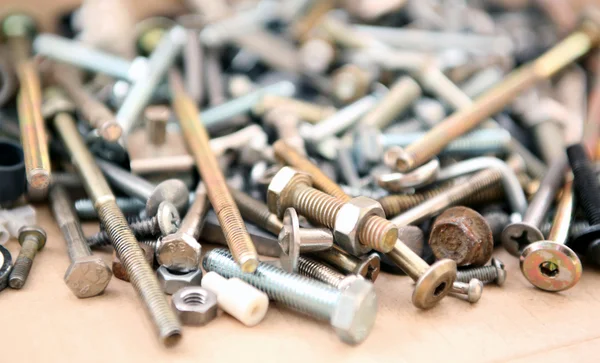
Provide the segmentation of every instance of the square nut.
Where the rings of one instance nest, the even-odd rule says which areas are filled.
[[[334,227],[334,237],[336,242],[345,250],[353,255],[360,256],[369,252],[371,248],[361,243],[358,239],[358,232],[368,217],[373,216],[379,216],[385,218],[384,212],[382,206],[376,201],[370,198],[361,196],[352,199],[341,207],[338,213]]]

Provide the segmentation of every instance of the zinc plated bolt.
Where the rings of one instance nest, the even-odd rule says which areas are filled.
[[[86,242],[79,220],[75,214],[72,203],[65,189],[61,186],[52,186],[50,191],[49,196],[54,217],[65,238],[71,263],[64,276],[64,281],[74,295],[80,298],[86,298],[96,296],[102,294],[110,281],[112,276],[111,270],[101,257],[93,255],[89,247]]]
[[[35,189],[46,189],[50,183],[51,175],[51,170],[47,142],[47,136],[44,122],[41,112],[41,105],[42,101],[40,80],[34,60],[30,58],[30,36],[35,26],[34,21],[31,17],[21,14],[11,14],[2,21],[2,32],[8,43],[14,69],[20,84],[17,100],[17,108],[26,169],[26,175],[29,185]]]
[[[473,279],[477,279],[485,284],[494,282],[497,286],[502,286],[506,279],[506,272],[503,263],[499,260],[492,257],[490,265],[480,267],[458,270],[456,281],[468,283]]]
[[[9,286],[14,289],[21,289],[27,280],[34,260],[38,251],[44,247],[46,242],[46,232],[41,227],[33,226],[25,226],[20,228],[19,233],[19,242],[21,246],[21,249],[17,258],[13,266],[13,269],[9,277]]]
[[[374,324],[377,310],[377,298],[372,283],[362,279],[358,279],[344,290],[340,291],[321,282],[305,277],[288,273],[274,266],[264,263],[259,263],[256,274],[243,273],[234,261],[229,251],[222,249],[214,249],[205,255],[203,262],[204,270],[213,271],[227,278],[239,278],[266,293],[270,298],[291,308],[322,320],[329,320],[341,340],[349,344],[357,344],[365,340],[369,334]]]
[[[499,111],[519,94],[539,81],[548,78],[588,52],[596,44],[600,37],[600,29],[593,20],[584,22],[580,28],[535,60],[516,69],[512,72],[500,83],[480,97],[469,107],[463,108],[448,117],[433,128],[422,138],[407,147],[404,154],[398,160],[397,166],[402,171],[408,171],[424,163],[440,152],[453,139],[469,131],[488,117]]]
[[[363,278],[353,274],[347,276],[324,264],[310,258],[302,256],[300,256],[298,260],[298,273],[301,275],[306,276],[325,283],[328,285],[332,286],[339,290],[343,290],[356,280]]]
[[[556,208],[553,224],[548,240],[541,240],[528,245],[523,251],[520,257],[520,267],[523,274],[531,284],[543,290],[553,292],[566,290],[576,285],[581,278],[582,270],[582,264],[576,253],[570,248],[565,245],[569,233],[569,229],[573,212],[573,203],[572,180],[568,180],[564,185],[560,199]]]
[[[372,253],[360,258],[352,256],[336,245],[333,245],[330,249],[323,251],[312,253],[312,255],[318,259],[328,263],[328,264],[345,273],[358,275],[373,282],[377,279],[380,271],[380,256],[375,252]]]
[[[189,198],[189,192],[186,185],[181,180],[175,179],[169,179],[155,185],[140,177],[135,175],[120,167],[107,161],[97,158],[96,163],[110,183],[127,194],[146,201],[146,212],[148,216],[154,216],[156,213],[161,202],[168,201],[172,203],[180,213],[184,213],[188,206]]]
[[[115,197],[94,160],[78,131],[73,119],[68,113],[60,112],[54,118],[54,124],[78,172],[82,179],[98,213],[110,236],[114,247],[130,278],[131,283],[140,297],[157,329],[160,340],[166,345],[173,345],[178,341],[181,335],[181,325],[166,299],[151,268],[146,261],[137,241],[129,228],[125,218],[115,202]]]
[[[169,76],[169,82],[173,94],[172,103],[188,147],[194,159],[207,191],[209,199],[223,229],[229,246],[241,268],[245,272],[252,272],[256,270],[258,263],[258,256],[255,248],[246,230],[240,213],[229,191],[224,177],[215,157],[210,148],[208,135],[198,116],[197,106],[184,90],[181,77],[176,71],[172,70]]]
[[[144,108],[149,101],[155,88],[163,78],[167,71],[174,61],[176,56],[180,53],[186,41],[186,32],[183,27],[176,25],[166,32],[148,58],[148,71],[145,76],[134,82],[132,87],[126,97],[116,114],[116,119],[121,126],[123,131],[123,136],[126,137],[135,125]]]
[[[555,198],[556,194],[562,185],[567,166],[567,159],[564,153],[553,161],[526,211],[522,221],[509,224],[502,232],[502,244],[509,253],[515,256],[519,256],[525,247],[530,244],[535,242],[544,240],[544,237],[539,228],[540,228]]]
[[[471,279],[468,283],[456,281],[453,283],[452,290],[449,295],[464,299],[471,303],[475,303],[479,301],[482,295],[483,289],[483,283],[476,279]]]

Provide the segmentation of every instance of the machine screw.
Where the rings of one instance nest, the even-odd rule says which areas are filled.
[[[241,215],[228,189],[222,172],[215,157],[210,148],[209,137],[198,116],[198,111],[195,104],[185,91],[181,77],[176,71],[171,71],[169,81],[173,94],[172,103],[179,120],[182,131],[189,149],[194,158],[205,185],[209,199],[222,227],[229,246],[241,268],[245,272],[252,272],[256,270],[258,263],[258,256],[255,248],[247,232]]]
[[[330,249],[323,251],[312,253],[313,256],[328,263],[328,264],[345,273],[358,275],[373,282],[377,279],[380,271],[380,256],[375,252],[369,254],[364,257],[360,258],[355,257],[349,254],[339,247],[334,245]]]
[[[360,276],[352,274],[347,276],[322,263],[307,257],[301,256],[298,261],[298,274],[309,277],[323,282],[340,290],[342,290],[346,288],[357,279],[363,279]]]
[[[64,281],[72,292],[79,298],[84,298],[96,296],[102,294],[113,276],[111,271],[102,258],[93,255],[87,244],[79,221],[73,209],[72,203],[65,189],[61,186],[53,186],[50,191],[49,196],[54,216],[65,238],[71,263],[64,276]]]
[[[456,281],[453,283],[452,290],[449,295],[465,298],[469,303],[475,303],[479,301],[482,295],[483,289],[483,283],[476,279],[471,279],[468,283]]]
[[[20,83],[20,88],[17,98],[17,106],[22,144],[25,161],[27,181],[32,188],[45,190],[49,185],[51,177],[51,170],[47,142],[47,135],[41,109],[42,98],[40,81],[35,62],[29,57],[30,47],[30,37],[35,27],[33,18],[22,14],[14,14],[5,18],[2,23],[2,32],[7,40],[12,59],[12,63]]]
[[[126,220],[116,203],[111,190],[98,167],[95,165],[93,157],[87,148],[77,129],[75,122],[71,116],[64,112],[59,112],[54,118],[54,125],[90,195],[101,221],[104,223],[113,243],[115,249],[129,276],[132,284],[146,308],[157,329],[161,341],[166,345],[176,344],[181,335],[181,325],[166,299],[151,268],[147,263],[135,237],[129,228]]]
[[[592,167],[583,145],[579,144],[575,144],[567,147],[567,153],[569,161],[574,177],[574,186],[577,199],[581,206],[590,225],[591,226],[579,234],[573,237],[569,244],[576,252],[586,255],[595,264],[600,265],[600,185]]]
[[[133,222],[128,225],[136,238],[141,238],[161,236],[165,236],[176,232],[179,227],[180,221],[180,217],[176,208],[170,203],[165,201],[159,205],[156,216],[146,219]],[[87,245],[91,247],[97,247],[109,245],[111,241],[109,234],[106,230],[102,230],[88,238],[87,239]]]
[[[22,246],[19,254],[9,278],[9,286],[14,289],[21,289],[24,285],[27,279],[37,252],[45,246],[46,240],[46,232],[41,227],[33,226],[25,226],[20,228],[19,233],[19,242]]]
[[[172,203],[180,213],[184,213],[188,207],[189,201],[189,191],[185,183],[177,179],[169,179],[155,185],[140,177],[135,175],[120,167],[107,161],[97,158],[96,163],[109,181],[119,189],[130,195],[146,201],[146,212],[148,216],[152,216],[156,215],[159,205],[164,201],[168,201]]]
[[[499,286],[503,285],[506,279],[506,272],[504,268],[504,264],[499,260],[493,257],[490,265],[486,266],[471,268],[462,270],[458,270],[456,280],[460,282],[468,283],[473,279],[477,279],[485,284],[489,283],[494,282]]]
[[[341,340],[349,344],[357,344],[365,340],[374,325],[377,308],[377,297],[372,284],[366,280],[360,279],[355,281],[343,291],[337,290],[321,282],[297,275],[288,273],[274,266],[264,263],[259,263],[255,274],[243,273],[235,263],[229,251],[222,249],[214,249],[205,255],[203,262],[204,270],[213,271],[227,278],[239,278],[266,293],[272,299],[293,309],[310,315],[316,318],[329,320]]]

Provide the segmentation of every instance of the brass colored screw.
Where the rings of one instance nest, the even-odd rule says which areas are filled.
[[[548,78],[588,52],[600,39],[600,27],[592,21],[585,21],[579,30],[574,32],[561,42],[535,60],[516,69],[502,82],[480,97],[470,106],[459,110],[428,131],[426,135],[410,145],[404,150],[404,154],[397,160],[397,168],[401,171],[409,171],[426,162],[443,150],[452,140],[464,134],[495,113],[499,111],[507,104],[516,98],[518,94],[541,80]]]
[[[243,272],[254,272],[258,265],[258,256],[255,248],[247,232],[241,215],[229,191],[222,172],[210,147],[208,134],[198,115],[198,110],[194,102],[185,91],[181,77],[176,71],[171,71],[169,78],[170,85],[173,93],[172,101],[173,107],[177,115],[190,152],[193,156],[207,191],[209,199],[223,229],[224,234],[234,257]]]
[[[131,282],[147,310],[157,329],[161,341],[166,345],[173,345],[181,338],[181,325],[166,299],[151,268],[146,261],[145,257],[128,225],[127,221],[116,203],[115,198],[111,190],[78,131],[72,116],[65,112],[58,112],[54,118],[54,124],[81,178],[98,214],[113,242],[114,247],[130,278]]]
[[[27,279],[38,250],[40,250],[45,246],[46,238],[46,233],[42,228],[35,226],[24,226],[19,231],[19,242],[22,246],[18,257],[9,278],[9,286],[14,289],[21,289],[24,285]]]
[[[30,34],[34,26],[34,20],[28,16],[21,14],[13,14],[4,19],[2,23],[2,31],[8,42],[13,65],[20,83],[20,88],[17,98],[17,105],[23,150],[25,158],[27,180],[33,189],[45,189],[49,185],[51,174],[46,132],[41,111],[42,96],[40,82],[35,63],[29,56],[30,50]]]
[[[281,140],[279,140],[273,144],[273,148],[276,158],[295,169],[309,174],[312,178],[314,184],[316,188],[344,202],[348,202],[351,198],[333,181],[320,170],[318,166],[315,165],[291,147]]]

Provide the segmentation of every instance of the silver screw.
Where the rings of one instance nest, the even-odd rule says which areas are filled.
[[[102,294],[109,282],[112,276],[111,270],[101,258],[93,255],[86,242],[79,220],[75,214],[73,208],[71,201],[65,190],[62,186],[55,186],[51,188],[49,196],[54,216],[65,238],[71,263],[64,276],[64,280],[68,287],[77,297],[82,298],[92,297]]]
[[[457,271],[457,281],[462,282],[469,282],[473,279],[477,279],[485,284],[493,282],[499,286],[503,285],[506,279],[506,272],[503,263],[499,260],[495,258],[492,258],[491,265],[461,270]]]
[[[38,250],[40,250],[45,246],[46,240],[46,233],[42,228],[35,226],[24,226],[19,231],[19,242],[22,246],[19,254],[9,278],[9,286],[14,289],[21,289],[24,285],[27,279]]]
[[[361,276],[352,274],[347,276],[326,265],[309,258],[301,256],[298,261],[298,270],[299,274],[321,281],[336,288],[336,289],[341,290],[346,288],[357,279],[363,279]]]
[[[483,284],[480,280],[476,279],[471,279],[468,283],[464,282],[455,281],[451,290],[450,294],[465,299],[471,303],[475,303],[479,301],[482,295],[483,289]]]
[[[234,261],[230,252],[225,249],[214,249],[205,255],[203,262],[204,269],[208,271],[214,271],[227,278],[237,277],[266,293],[270,298],[291,308],[319,319],[329,320],[341,340],[349,344],[358,344],[366,339],[374,324],[377,310],[377,297],[372,284],[364,279],[358,279],[341,292],[321,282],[286,272],[274,266],[260,262],[255,273],[242,273],[239,267]]]

